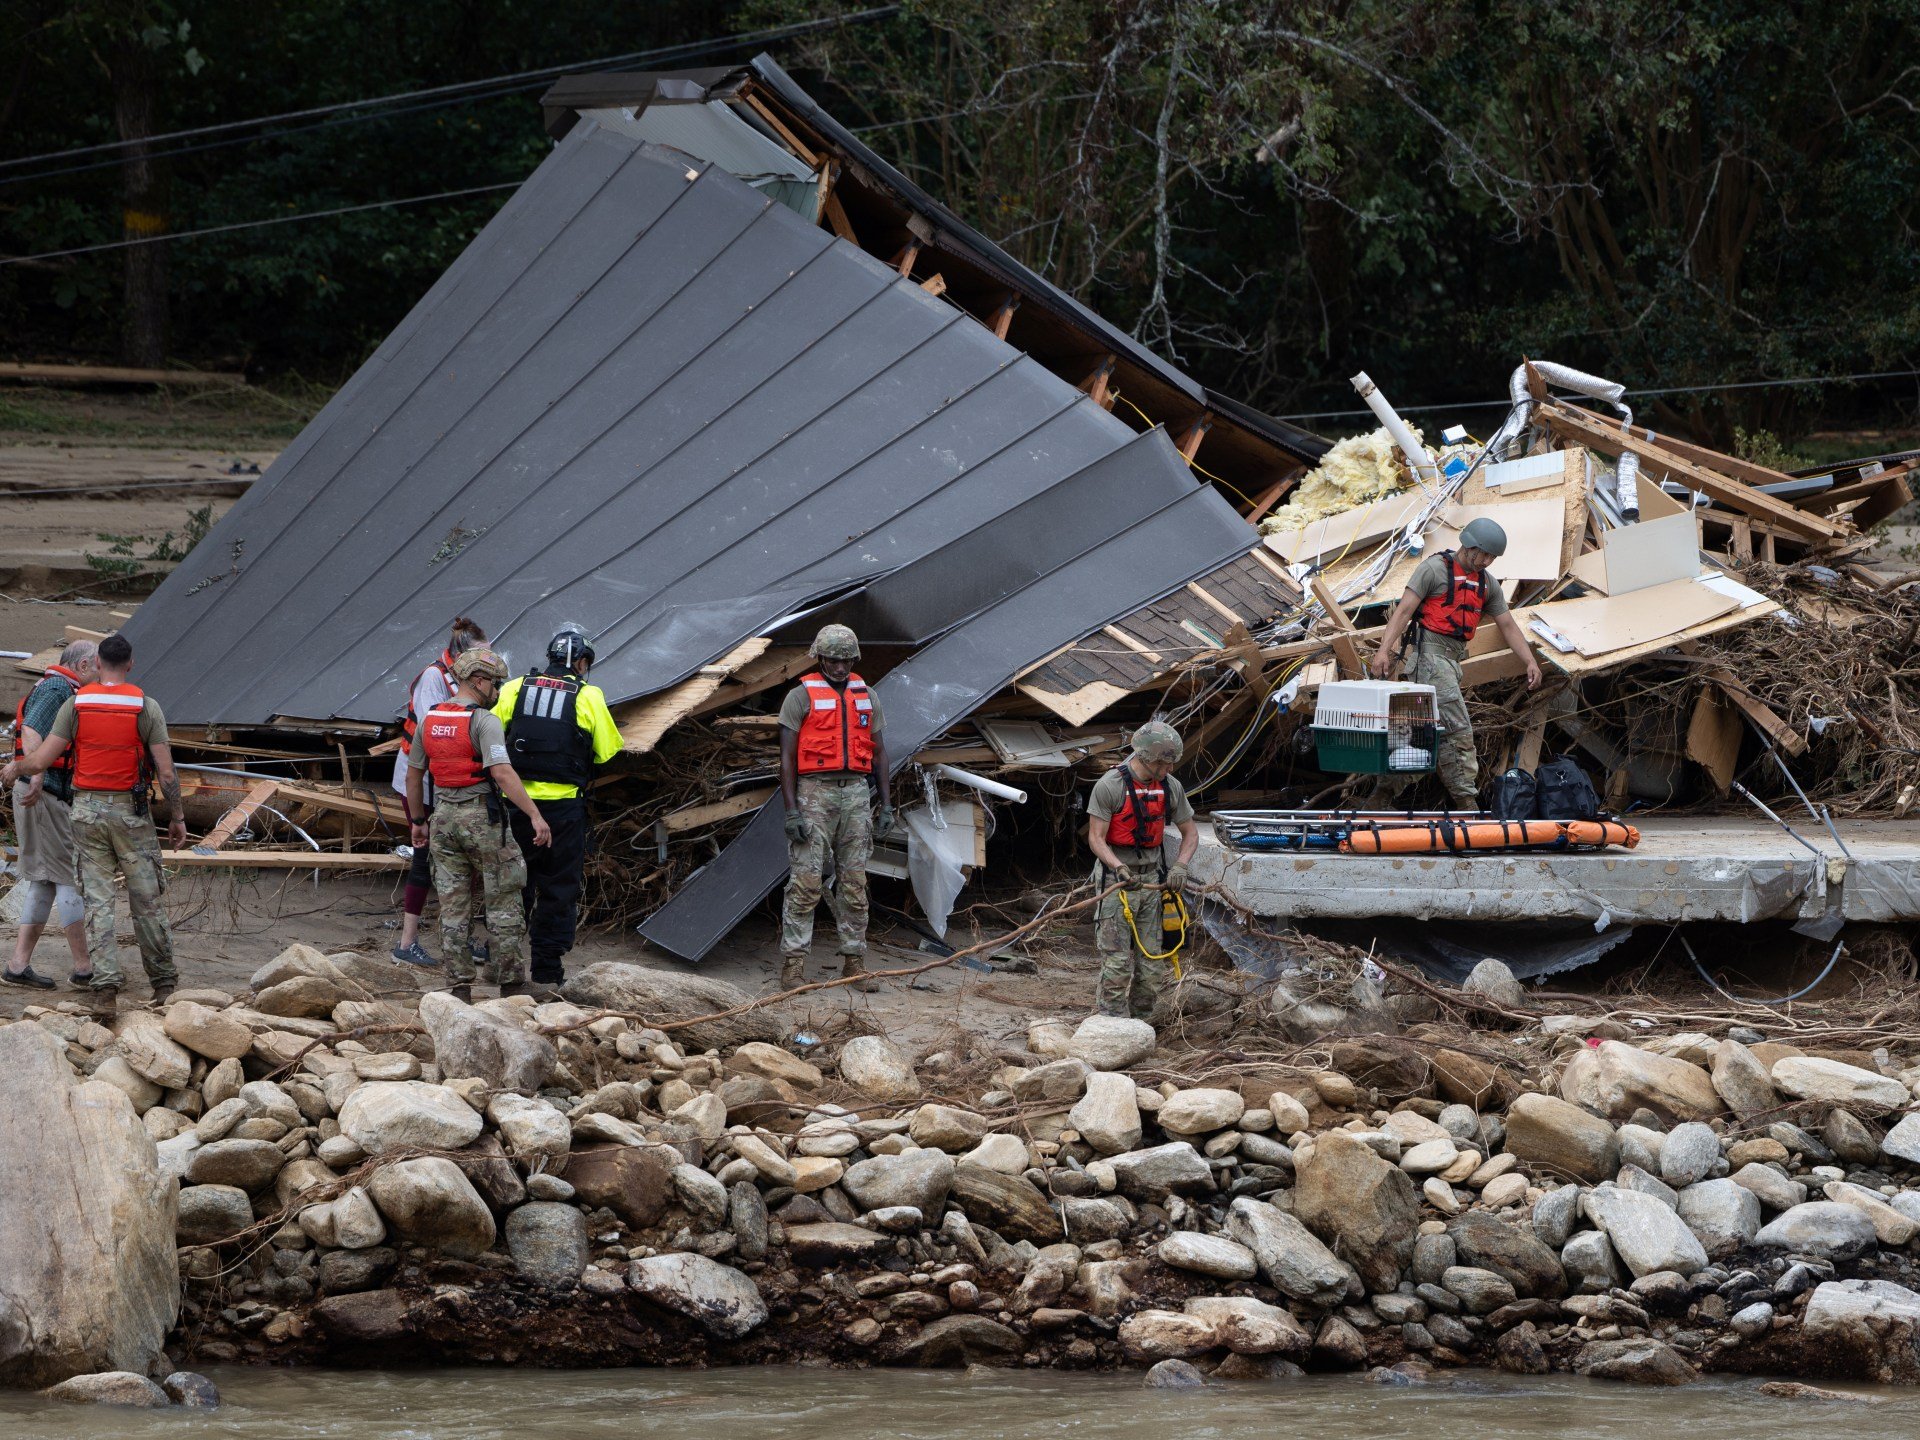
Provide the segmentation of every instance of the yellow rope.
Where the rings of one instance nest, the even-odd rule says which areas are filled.
[[[1138,931],[1136,920],[1125,889],[1117,891],[1123,914],[1135,944],[1144,958],[1155,961],[1170,960],[1176,980],[1182,978],[1182,970],[1178,956],[1184,947],[1189,916],[1183,897],[1176,893],[1170,896],[1179,916],[1178,932],[1179,938],[1170,949],[1162,953],[1156,953],[1150,950]]]

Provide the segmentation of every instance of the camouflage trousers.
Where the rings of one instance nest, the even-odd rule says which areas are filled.
[[[1411,663],[1406,678],[1415,683],[1434,687],[1439,731],[1436,760],[1437,774],[1456,808],[1478,809],[1478,764],[1472,728],[1462,686],[1466,641],[1428,633],[1419,635],[1411,653]],[[1384,796],[1396,796],[1416,781],[1415,775],[1382,776],[1379,791]]]
[[[84,899],[87,942],[95,989],[120,988],[123,982],[115,925],[115,877],[123,875],[137,944],[148,980],[154,984],[173,984],[177,979],[170,930],[162,902],[165,887],[159,840],[150,816],[135,814],[133,796],[122,792],[76,791],[70,808],[76,867]]]
[[[824,880],[830,858],[836,879],[828,901],[837,927],[841,956],[864,956],[869,919],[867,866],[873,847],[869,786],[864,777],[800,778],[797,788],[798,809],[810,823],[808,839],[789,843],[790,874],[784,894],[781,946],[783,956],[806,955],[812,944],[815,913],[825,893]]]
[[[1102,960],[1094,998],[1098,1014],[1148,1019],[1173,979],[1173,969],[1170,960],[1150,958],[1166,950],[1161,940],[1161,890],[1135,888],[1106,895],[1095,908],[1095,944]],[[1137,878],[1159,879],[1160,853],[1116,850]],[[1103,866],[1095,866],[1094,883],[1102,888],[1110,882]],[[1123,895],[1134,916],[1131,927],[1121,902]],[[1136,928],[1149,949],[1143,949],[1133,932]]]
[[[489,971],[495,972],[501,985],[524,983],[528,976],[526,925],[522,894],[527,878],[524,858],[508,827],[490,817],[485,800],[449,801],[443,790],[430,820],[430,852],[434,884],[440,907],[442,969],[453,985],[472,984],[477,974],[470,947],[474,879],[479,879],[487,929],[491,935]]]

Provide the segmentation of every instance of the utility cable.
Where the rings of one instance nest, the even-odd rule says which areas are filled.
[[[411,205],[517,189],[522,181],[512,181],[409,197],[340,207],[332,209],[155,235],[31,255],[0,257],[0,267],[51,260],[151,244],[183,240],[375,210]]]
[[[733,36],[717,36],[646,50],[495,75],[467,81],[311,107],[276,114],[195,127],[0,161],[0,169],[13,169],[45,161],[120,150],[167,140],[194,138],[287,121],[306,119],[414,99],[443,96],[514,82],[645,61],[690,58],[716,50],[754,45],[884,18],[899,12],[900,4],[887,4],[846,15],[826,17]]]

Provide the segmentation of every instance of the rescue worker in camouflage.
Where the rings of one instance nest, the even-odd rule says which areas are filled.
[[[1405,591],[1390,616],[1368,670],[1377,678],[1388,679],[1410,625],[1413,655],[1407,679],[1434,688],[1439,733],[1435,768],[1454,808],[1479,811],[1477,754],[1463,688],[1463,669],[1470,643],[1482,618],[1493,620],[1513,654],[1524,656],[1529,689],[1537,689],[1542,680],[1541,668],[1511,611],[1499,581],[1487,569],[1508,548],[1504,528],[1485,516],[1473,519],[1461,530],[1459,551],[1440,552],[1423,559],[1410,576]],[[1383,777],[1373,792],[1379,800],[1390,800],[1412,783],[1412,776]]]
[[[165,717],[157,702],[128,680],[134,652],[124,636],[116,633],[98,642],[98,681],[81,686],[60,708],[43,743],[0,771],[0,785],[45,772],[71,745],[74,752],[71,816],[76,865],[84,898],[92,1008],[102,1018],[114,1015],[123,982],[114,919],[116,877],[124,880],[138,946],[155,1003],[164,1003],[178,983],[170,931],[162,901],[165,887],[160,847],[148,807],[148,792],[156,779],[169,805],[169,841],[176,849],[185,846],[186,830],[180,783],[172,762]]]
[[[442,927],[442,966],[454,997],[469,1002],[477,968],[468,940],[474,877],[479,879],[491,947],[488,979],[497,979],[502,997],[530,993],[523,890],[527,877],[525,860],[509,826],[505,806],[509,803],[527,818],[532,845],[549,846],[552,832],[511,765],[503,724],[491,710],[509,673],[505,661],[491,649],[477,646],[457,656],[452,667],[457,685],[452,697],[422,715],[411,745],[407,782],[412,844],[429,847]],[[424,815],[424,774],[432,775],[437,795],[429,824]]]
[[[829,864],[835,877],[829,901],[836,924],[844,977],[863,975],[869,914],[866,867],[875,841],[887,838],[895,825],[880,703],[852,668],[861,653],[853,630],[838,624],[822,627],[809,650],[820,669],[801,678],[781,708],[781,791],[785,806],[790,872],[783,903],[780,984],[788,989],[803,982],[816,911],[822,899]],[[870,784],[878,784],[878,815],[871,811]],[[861,980],[858,988],[872,990],[874,981]]]
[[[1172,726],[1155,719],[1135,730],[1129,758],[1096,783],[1088,803],[1088,843],[1097,861],[1093,879],[1102,890],[1118,881],[1123,888],[1103,897],[1095,909],[1095,939],[1101,962],[1094,1003],[1098,1014],[1146,1019],[1153,1014],[1174,975],[1161,924],[1163,890],[1184,891],[1199,837],[1192,807],[1181,783],[1170,774],[1183,756],[1183,740]],[[1178,827],[1179,843],[1172,863],[1167,861],[1167,826]]]

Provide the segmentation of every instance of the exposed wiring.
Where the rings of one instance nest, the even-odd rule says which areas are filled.
[[[1774,999],[1763,999],[1737,996],[1715,981],[1701,963],[1684,934],[1679,937],[1697,973],[1718,993],[1737,1003],[1771,1006],[1782,1005],[1805,996],[1826,980],[1833,970],[1845,948],[1845,941],[1837,941],[1833,953],[1819,974],[1811,983],[1788,995]],[[1673,929],[1678,933],[1678,926]]]
[[[1182,454],[1182,458],[1189,467],[1209,480],[1224,487],[1243,501],[1251,510],[1255,504],[1253,500],[1231,483],[1200,466],[1197,461]],[[1111,391],[1114,399],[1125,404],[1151,429],[1160,425],[1116,388]]]

